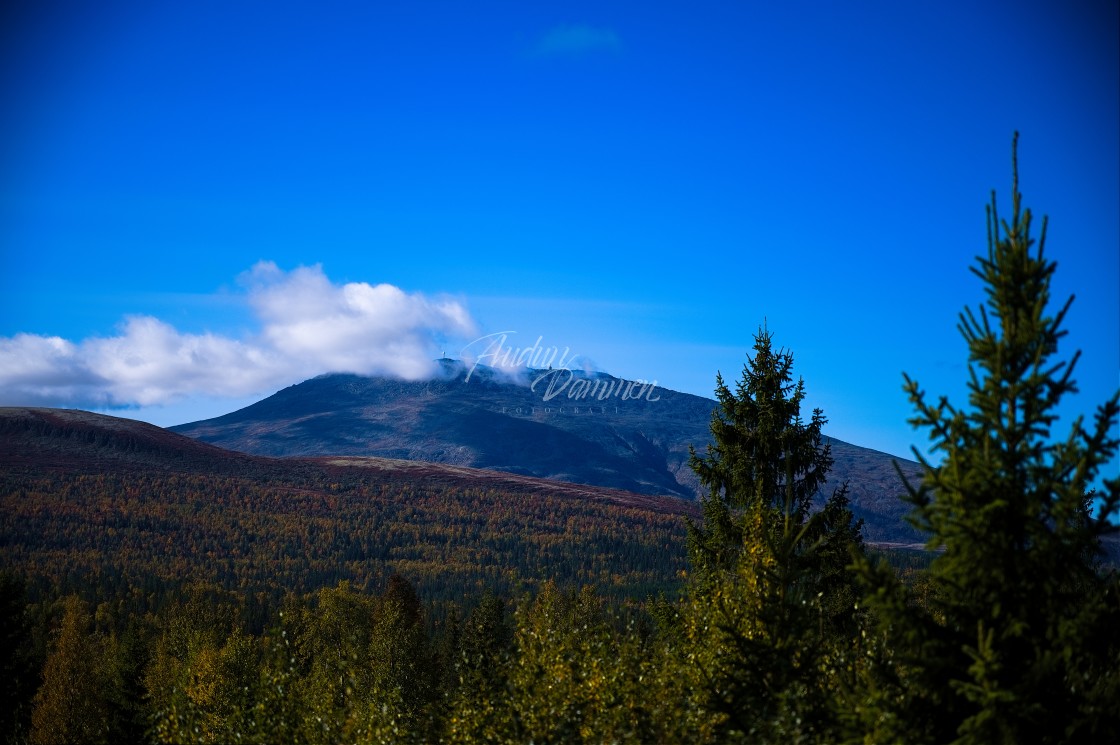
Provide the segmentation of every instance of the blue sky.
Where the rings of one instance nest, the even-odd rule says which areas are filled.
[[[510,344],[556,346],[614,374],[710,396],[717,371],[737,379],[760,323],[793,352],[812,404],[823,407],[835,437],[900,455],[926,439],[908,426],[903,370],[930,391],[964,402],[965,348],[955,328],[958,313],[984,296],[968,267],[986,250],[984,209],[993,188],[1009,207],[1011,135],[1020,130],[1020,182],[1027,206],[1050,217],[1048,252],[1058,263],[1056,297],[1076,293],[1065,350],[1082,349],[1081,394],[1066,412],[1089,412],[1120,385],[1120,59],[1116,3],[418,3],[45,2],[3,12],[0,68],[0,403],[93,407],[166,425],[218,415],[332,367],[416,376],[444,349],[451,356],[478,336],[507,330]]]

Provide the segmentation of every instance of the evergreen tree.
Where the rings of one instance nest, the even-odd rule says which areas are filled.
[[[1031,212],[1022,208],[1014,146],[1011,223],[999,220],[994,194],[988,212],[988,253],[972,271],[983,281],[987,298],[978,313],[966,308],[958,324],[969,350],[968,407],[957,408],[943,397],[934,402],[907,376],[905,388],[917,412],[911,423],[928,429],[937,464],[915,451],[926,470],[921,483],[908,489],[914,525],[929,535],[929,548],[942,550],[930,568],[931,594],[918,604],[887,568],[864,563],[862,570],[890,650],[860,705],[864,729],[877,741],[988,743],[1120,741],[1120,595],[1115,577],[1099,572],[1100,537],[1113,529],[1120,493],[1120,479],[1105,479],[1100,495],[1092,488],[1103,466],[1116,456],[1118,444],[1110,432],[1117,422],[1120,392],[1099,408],[1091,427],[1078,417],[1065,440],[1051,436],[1061,398],[1077,390],[1072,376],[1078,353],[1065,361],[1057,357],[1063,321],[1073,298],[1054,311],[1049,302],[1055,264],[1044,256],[1046,219],[1035,250]],[[1099,497],[1100,515],[1094,521],[1090,508]]]
[[[438,680],[436,659],[426,632],[420,599],[412,585],[400,575],[394,574],[390,578],[386,591],[377,602],[370,634],[369,650],[369,706],[371,726],[371,741],[426,741],[435,724],[432,720]]]
[[[503,727],[504,709],[508,708],[508,683],[512,638],[512,629],[508,620],[504,601],[491,592],[486,592],[477,607],[472,610],[462,627],[454,652],[449,661],[451,675],[448,686],[450,700],[447,721],[447,737],[452,742],[466,742],[480,739],[498,740]]]
[[[0,574],[0,743],[15,743],[26,737],[28,725],[30,721],[31,699],[35,692],[37,668],[31,649],[31,627],[27,616],[25,587],[23,581],[5,572]]]
[[[854,579],[848,569],[852,553],[863,550],[858,526],[849,510],[845,486],[835,490],[821,511],[812,512],[813,500],[825,484],[833,460],[821,431],[826,419],[818,408],[806,423],[800,412],[805,395],[804,380],[793,381],[793,356],[789,351],[772,349],[772,333],[759,329],[753,352],[734,393],[717,377],[717,408],[711,426],[714,443],[703,458],[692,452],[691,463],[708,493],[703,503],[704,526],[689,524],[689,549],[692,571],[687,629],[703,707],[714,713],[712,720],[698,723],[701,736],[718,739],[743,738],[762,742],[826,740],[837,718],[830,689],[854,637],[856,625]]]
[[[117,745],[148,743],[149,718],[144,699],[144,669],[148,661],[147,639],[142,624],[134,618],[122,634],[110,633],[105,640],[106,662],[110,677],[108,692],[110,715],[110,741]]]
[[[356,741],[368,727],[367,705],[371,696],[369,653],[375,601],[353,590],[348,582],[342,581],[335,587],[321,589],[316,595],[317,605],[313,610],[302,609],[290,602],[285,611],[285,630],[290,632],[297,674],[293,684],[303,705],[302,728],[306,742],[326,745],[344,740]],[[286,674],[281,665],[275,674]]]
[[[42,685],[35,697],[30,738],[35,745],[81,745],[85,743],[106,743],[110,741],[110,672],[106,666],[106,655],[102,639],[93,634],[92,618],[85,604],[75,595],[65,599],[64,611],[54,646],[45,663]]]

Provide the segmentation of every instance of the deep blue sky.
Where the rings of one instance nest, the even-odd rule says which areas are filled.
[[[25,3],[0,22],[0,341],[3,402],[95,407],[143,404],[116,412],[167,425],[222,413],[331,366],[411,371],[396,358],[452,354],[477,335],[511,330],[510,343],[564,347],[614,374],[710,396],[717,370],[736,379],[761,322],[793,351],[811,401],[831,418],[828,434],[899,455],[926,438],[910,429],[901,372],[963,404],[966,350],[955,328],[958,312],[984,297],[968,266],[986,249],[984,208],[993,188],[1009,210],[1011,132],[1020,130],[1020,179],[1027,206],[1050,217],[1049,256],[1057,261],[1056,295],[1076,294],[1065,351],[1083,349],[1075,411],[1090,411],[1120,384],[1120,34],[1116,3],[765,3],[274,3]],[[333,336],[336,312],[354,326]],[[362,284],[399,287],[392,297]]]

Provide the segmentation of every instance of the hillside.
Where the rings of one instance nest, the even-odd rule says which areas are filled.
[[[8,469],[80,469],[117,468],[222,472],[252,468],[263,463],[261,459],[191,439],[148,423],[79,410],[24,407],[0,407],[0,467]]]
[[[198,581],[275,598],[286,590],[309,591],[347,579],[357,588],[380,587],[391,573],[400,572],[419,584],[431,599],[450,601],[486,587],[510,595],[547,578],[578,584],[593,583],[615,596],[635,597],[676,587],[678,572],[684,568],[684,514],[695,514],[694,505],[678,500],[454,466],[365,458],[272,459],[229,452],[147,424],[79,411],[0,408],[0,568],[17,569],[37,589],[95,587],[107,596],[142,598]]]
[[[172,430],[232,450],[266,456],[373,456],[484,468],[574,483],[590,484],[645,494],[697,498],[700,485],[688,465],[689,444],[702,453],[710,441],[710,416],[717,403],[710,399],[658,387],[653,388],[600,373],[534,370],[511,376],[483,366],[471,369],[444,359],[441,378],[415,382],[342,374],[324,375],[290,387],[248,407],[217,418],[176,426]],[[918,474],[918,464],[830,438],[835,463],[829,488],[848,481],[854,513],[865,521],[865,535],[872,540],[910,542],[921,539],[903,521],[906,508],[897,497],[905,490],[894,466],[897,459],[906,474]]]

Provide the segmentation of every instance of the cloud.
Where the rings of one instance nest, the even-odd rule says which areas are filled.
[[[291,358],[305,365],[363,373],[385,373],[408,379],[419,379],[433,371],[432,346],[441,335],[463,335],[475,333],[474,323],[460,302],[446,298],[431,299],[419,294],[409,294],[389,284],[350,283],[340,286],[332,285],[319,267],[302,267],[277,279],[275,264],[266,263],[257,265],[245,280],[251,287],[250,303],[265,324],[263,335],[271,346],[286,351]]]
[[[0,404],[55,405],[61,402],[84,400],[94,401],[107,382],[84,364],[78,346],[57,336],[51,337],[28,334],[18,334],[13,337],[0,339]]]
[[[126,317],[116,335],[73,342],[57,337],[23,334],[0,339],[0,405],[69,405],[108,407],[161,405],[195,395],[236,397],[262,393],[326,372],[381,374],[408,379],[422,379],[434,373],[434,358],[440,339],[475,334],[475,324],[460,301],[405,292],[391,285],[353,282],[340,285],[331,282],[318,265],[284,272],[271,262],[261,262],[240,277],[246,300],[260,322],[259,331],[242,340],[210,333],[187,334],[156,318],[142,315]]]
[[[540,56],[572,56],[602,51],[615,52],[621,48],[621,42],[615,32],[609,29],[599,28],[583,25],[560,25],[548,31],[535,47],[536,54]]]

